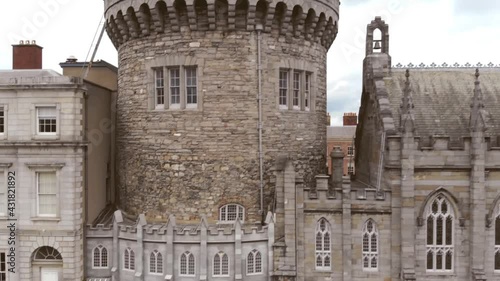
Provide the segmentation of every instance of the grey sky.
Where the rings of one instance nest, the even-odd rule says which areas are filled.
[[[500,1],[492,0],[342,0],[338,36],[328,54],[328,110],[331,114],[333,125],[341,125],[343,112],[358,112],[361,92],[362,61],[364,56],[364,45],[366,26],[376,15],[380,15],[390,26],[390,53],[394,64],[421,63],[475,63],[479,62],[500,64]],[[83,62],[86,57],[103,12],[103,0],[3,0],[4,10],[0,24],[0,69],[11,69],[12,55],[11,45],[22,39],[36,40],[44,49],[44,58],[43,67],[60,71],[59,63],[65,61],[68,56],[73,55]],[[117,54],[109,39],[105,36],[96,58],[105,60],[117,66]]]

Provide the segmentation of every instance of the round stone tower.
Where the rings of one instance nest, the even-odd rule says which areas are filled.
[[[168,213],[176,215],[178,221],[198,221],[201,214],[206,215],[209,222],[218,220],[219,209],[226,204],[235,203],[244,207],[244,221],[257,223],[272,204],[274,192],[272,178],[274,165],[278,156],[285,155],[294,160],[296,171],[303,177],[305,186],[314,186],[314,175],[326,172],[326,53],[336,36],[339,13],[339,0],[298,0],[290,1],[252,0],[171,0],[164,1],[123,0],[104,0],[108,34],[119,53],[119,86],[117,102],[116,160],[118,201],[121,208],[132,214],[145,213],[148,219],[164,219]]]

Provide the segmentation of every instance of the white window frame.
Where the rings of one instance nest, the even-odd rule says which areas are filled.
[[[329,221],[325,218],[320,218],[317,222],[316,226],[315,235],[315,245],[314,243],[315,251],[315,269],[318,271],[330,271],[332,268],[331,264],[332,262],[332,248],[331,241],[332,243],[331,231],[331,227]],[[318,258],[321,259],[321,265],[318,265]],[[328,258],[328,264],[324,260]],[[326,238],[329,240],[325,242]],[[322,223],[324,223],[324,228],[322,224]]]
[[[108,268],[109,264],[108,256],[109,258],[108,249],[101,244],[100,244],[94,248],[92,252],[92,268],[95,269],[99,269]],[[107,251],[104,257],[103,251]],[[97,252],[97,255],[98,259],[96,260],[96,254]],[[97,261],[98,264],[96,266],[96,261]]]
[[[36,109],[37,134],[40,135],[57,135],[58,129],[58,125],[59,121],[57,117],[57,107],[55,106],[37,106]],[[41,132],[40,127],[40,121],[41,117],[44,117],[48,119],[56,121],[55,122],[54,127],[55,127],[55,131],[45,132]],[[40,110],[45,108],[54,110],[54,114],[53,115],[41,116],[40,114]]]
[[[0,280],[4,281],[8,281],[8,274],[7,267],[8,269],[7,258],[7,252],[5,251],[0,251],[0,278],[5,277],[5,279],[0,279]],[[4,270],[1,269],[4,268]]]
[[[228,204],[224,205],[223,206],[219,208],[219,222],[222,223],[234,223],[236,220],[236,218],[239,218],[240,222],[244,222],[245,218],[245,208],[241,205],[233,203]],[[235,211],[234,213],[232,212],[228,212],[234,207]],[[229,217],[234,215],[235,219],[229,219]]]
[[[129,247],[127,247],[124,252],[123,257],[123,269],[129,271],[135,271],[135,252]],[[128,264],[127,261],[127,256],[128,258]]]
[[[455,231],[455,215],[454,208],[450,201],[443,194],[439,194],[429,202],[426,211],[426,245],[425,264],[426,272],[431,273],[452,273],[454,270],[455,254],[454,247],[455,237],[454,239]],[[436,230],[437,228],[437,223],[439,216],[443,219],[441,243],[437,243],[438,237]],[[449,245],[446,240],[446,225],[449,218],[451,221],[451,240]],[[437,269],[437,257],[440,252],[442,253],[442,269]],[[446,258],[449,252],[451,255],[451,269],[446,269]],[[429,230],[429,219],[432,224],[432,241],[428,242]],[[432,257],[432,268],[429,269],[428,258],[429,253]],[[442,210],[443,204],[446,204],[446,214]],[[437,204],[437,208],[433,208],[435,202]]]
[[[292,75],[292,79],[291,84],[292,82],[292,108],[295,110],[299,110],[301,109],[302,89],[302,85],[301,80],[303,72],[302,72],[298,70],[291,70]]]
[[[61,130],[60,131],[61,125],[61,109],[59,103],[49,103],[45,104],[32,104],[32,110],[31,114],[33,122],[32,125],[32,139],[39,140],[37,139],[46,140],[56,140],[60,138]],[[55,107],[56,113],[55,111],[56,123],[56,132],[51,132],[47,133],[43,132],[39,132],[39,122],[38,109],[46,107]]]
[[[311,92],[312,74],[309,72],[305,72],[304,85],[304,110],[306,111],[310,111],[311,105]]]
[[[182,100],[182,81],[181,68],[178,66],[167,67],[168,71],[168,83],[169,87],[168,91],[169,95],[169,108],[173,109],[177,109],[181,108]],[[173,75],[172,76],[172,71],[177,71],[177,85],[173,85],[172,83],[172,79]],[[177,89],[178,93],[178,100],[177,102],[173,102],[173,89]]]
[[[165,91],[165,70],[162,66],[157,68],[153,68],[154,84],[154,100],[155,108],[158,109],[164,109],[165,107],[165,98],[166,100]],[[160,97],[159,92],[162,92],[161,97],[163,100],[162,104],[159,101]],[[161,70],[161,75],[160,73]]]
[[[371,219],[368,219],[365,223],[363,227],[362,234],[362,266],[364,271],[378,271],[379,261],[379,257],[378,253],[379,247],[379,241],[378,243],[379,236],[377,226],[375,222]],[[373,261],[375,261],[375,266],[373,266]],[[369,261],[366,265],[365,260]]]
[[[213,262],[213,277],[228,277],[230,276],[229,263],[229,257],[225,252],[221,251],[214,255]],[[225,264],[224,261],[224,256],[226,259]],[[225,268],[226,272],[223,272]],[[218,270],[218,273],[215,271]],[[218,264],[215,263],[217,262]]]
[[[354,156],[354,147],[352,146],[348,146],[347,149],[347,155],[350,156]]]
[[[151,66],[151,74],[148,76],[152,81],[147,90],[152,92],[149,94],[150,102],[150,108],[154,110],[182,110],[187,109],[192,110],[200,108],[201,101],[199,81],[199,73],[197,65],[168,64],[163,66]],[[157,73],[158,69],[163,71],[162,87],[158,88],[157,85]],[[159,104],[157,95],[158,89],[163,89],[163,104]],[[194,89],[194,102],[190,102],[188,99],[188,95],[189,89]],[[173,93],[174,87],[179,92],[179,98],[173,103]],[[172,83],[174,82],[172,78],[173,71],[178,71],[178,76],[175,85]],[[190,77],[194,80],[192,84],[189,83],[189,77]],[[194,76],[189,76],[190,70],[195,72],[191,72]]]
[[[163,274],[163,257],[161,253],[157,250],[155,250],[151,252],[150,257],[149,268],[149,272],[152,274],[157,274],[159,275]]]
[[[198,68],[195,66],[184,66],[183,69],[184,70],[185,84],[184,83],[185,89],[184,91],[185,95],[186,109],[194,109],[198,107],[198,98],[199,100],[198,91]],[[195,90],[195,94],[194,96],[196,100],[196,102],[189,102],[188,99],[188,89],[190,88],[194,88]],[[190,70],[194,70],[194,74],[195,83],[193,84],[188,84],[188,71],[192,71]]]
[[[182,253],[179,259],[179,276],[184,276],[188,277],[188,276],[192,277],[196,275],[196,259],[192,253],[188,251]],[[186,261],[185,268],[186,272],[184,274],[183,271],[183,264],[182,260],[184,256],[186,258],[185,263]],[[191,265],[190,260],[192,258],[193,263]]]
[[[354,166],[352,164],[348,164],[348,175],[354,175]]]
[[[252,249],[247,256],[246,275],[259,275],[263,274],[263,260],[262,253],[256,249]],[[258,261],[257,257],[261,257]]]
[[[289,92],[289,74],[290,70],[281,68],[280,70],[279,68],[279,83],[278,104],[280,109],[288,109],[288,104],[289,96],[288,98]],[[286,76],[282,77],[282,75],[283,74]]]
[[[35,174],[36,196],[36,202],[37,216],[40,217],[57,217],[59,212],[59,203],[58,205],[59,197],[58,176],[56,171],[36,171]],[[54,214],[45,213],[41,213],[40,210],[40,195],[51,195],[55,197],[55,201],[57,205],[56,210]],[[40,194],[40,175],[43,174],[53,174],[55,187],[54,186],[55,192],[53,193]]]

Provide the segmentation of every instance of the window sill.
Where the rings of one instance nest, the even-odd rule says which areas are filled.
[[[53,134],[43,135],[37,134],[32,137],[32,140],[59,140],[60,138],[58,134]]]
[[[44,217],[40,216],[38,217],[32,217],[31,220],[34,221],[56,221],[58,222],[62,219],[59,217]]]
[[[263,275],[263,273],[261,272],[257,273],[248,273],[245,275],[250,276],[254,276]]]

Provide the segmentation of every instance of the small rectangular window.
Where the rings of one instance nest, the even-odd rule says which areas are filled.
[[[349,175],[353,175],[354,173],[354,167],[352,166],[348,166],[348,173]]]
[[[293,74],[293,107],[297,109],[299,108],[300,94],[300,72],[295,71]]]
[[[287,105],[287,101],[288,81],[288,71],[284,70],[280,70],[279,79],[279,105],[282,107],[286,107]]]
[[[5,111],[4,107],[1,107],[0,105],[0,134],[3,134],[5,131]]]
[[[347,150],[347,155],[349,156],[353,156],[354,154],[354,148],[351,146],[349,146]]]
[[[169,70],[170,74],[170,104],[173,105],[180,105],[181,101],[180,96],[180,69],[178,68],[173,68]]]
[[[306,110],[309,110],[310,106],[310,102],[311,84],[311,75],[310,73],[306,73],[305,78],[305,83],[304,102],[304,106]]]
[[[164,105],[165,100],[164,89],[164,73],[163,68],[159,68],[154,70],[155,76],[155,101],[156,105]]]
[[[198,101],[197,100],[197,71],[195,67],[187,67],[185,68],[186,78],[186,102],[187,106],[192,105],[196,105]]]
[[[36,112],[37,110],[37,130],[38,134],[56,134],[57,130],[57,120],[56,107],[54,106],[48,106],[46,107],[37,107]]]
[[[36,172],[37,197],[37,205],[38,215],[43,216],[56,216],[57,212],[57,195],[56,172]]]

